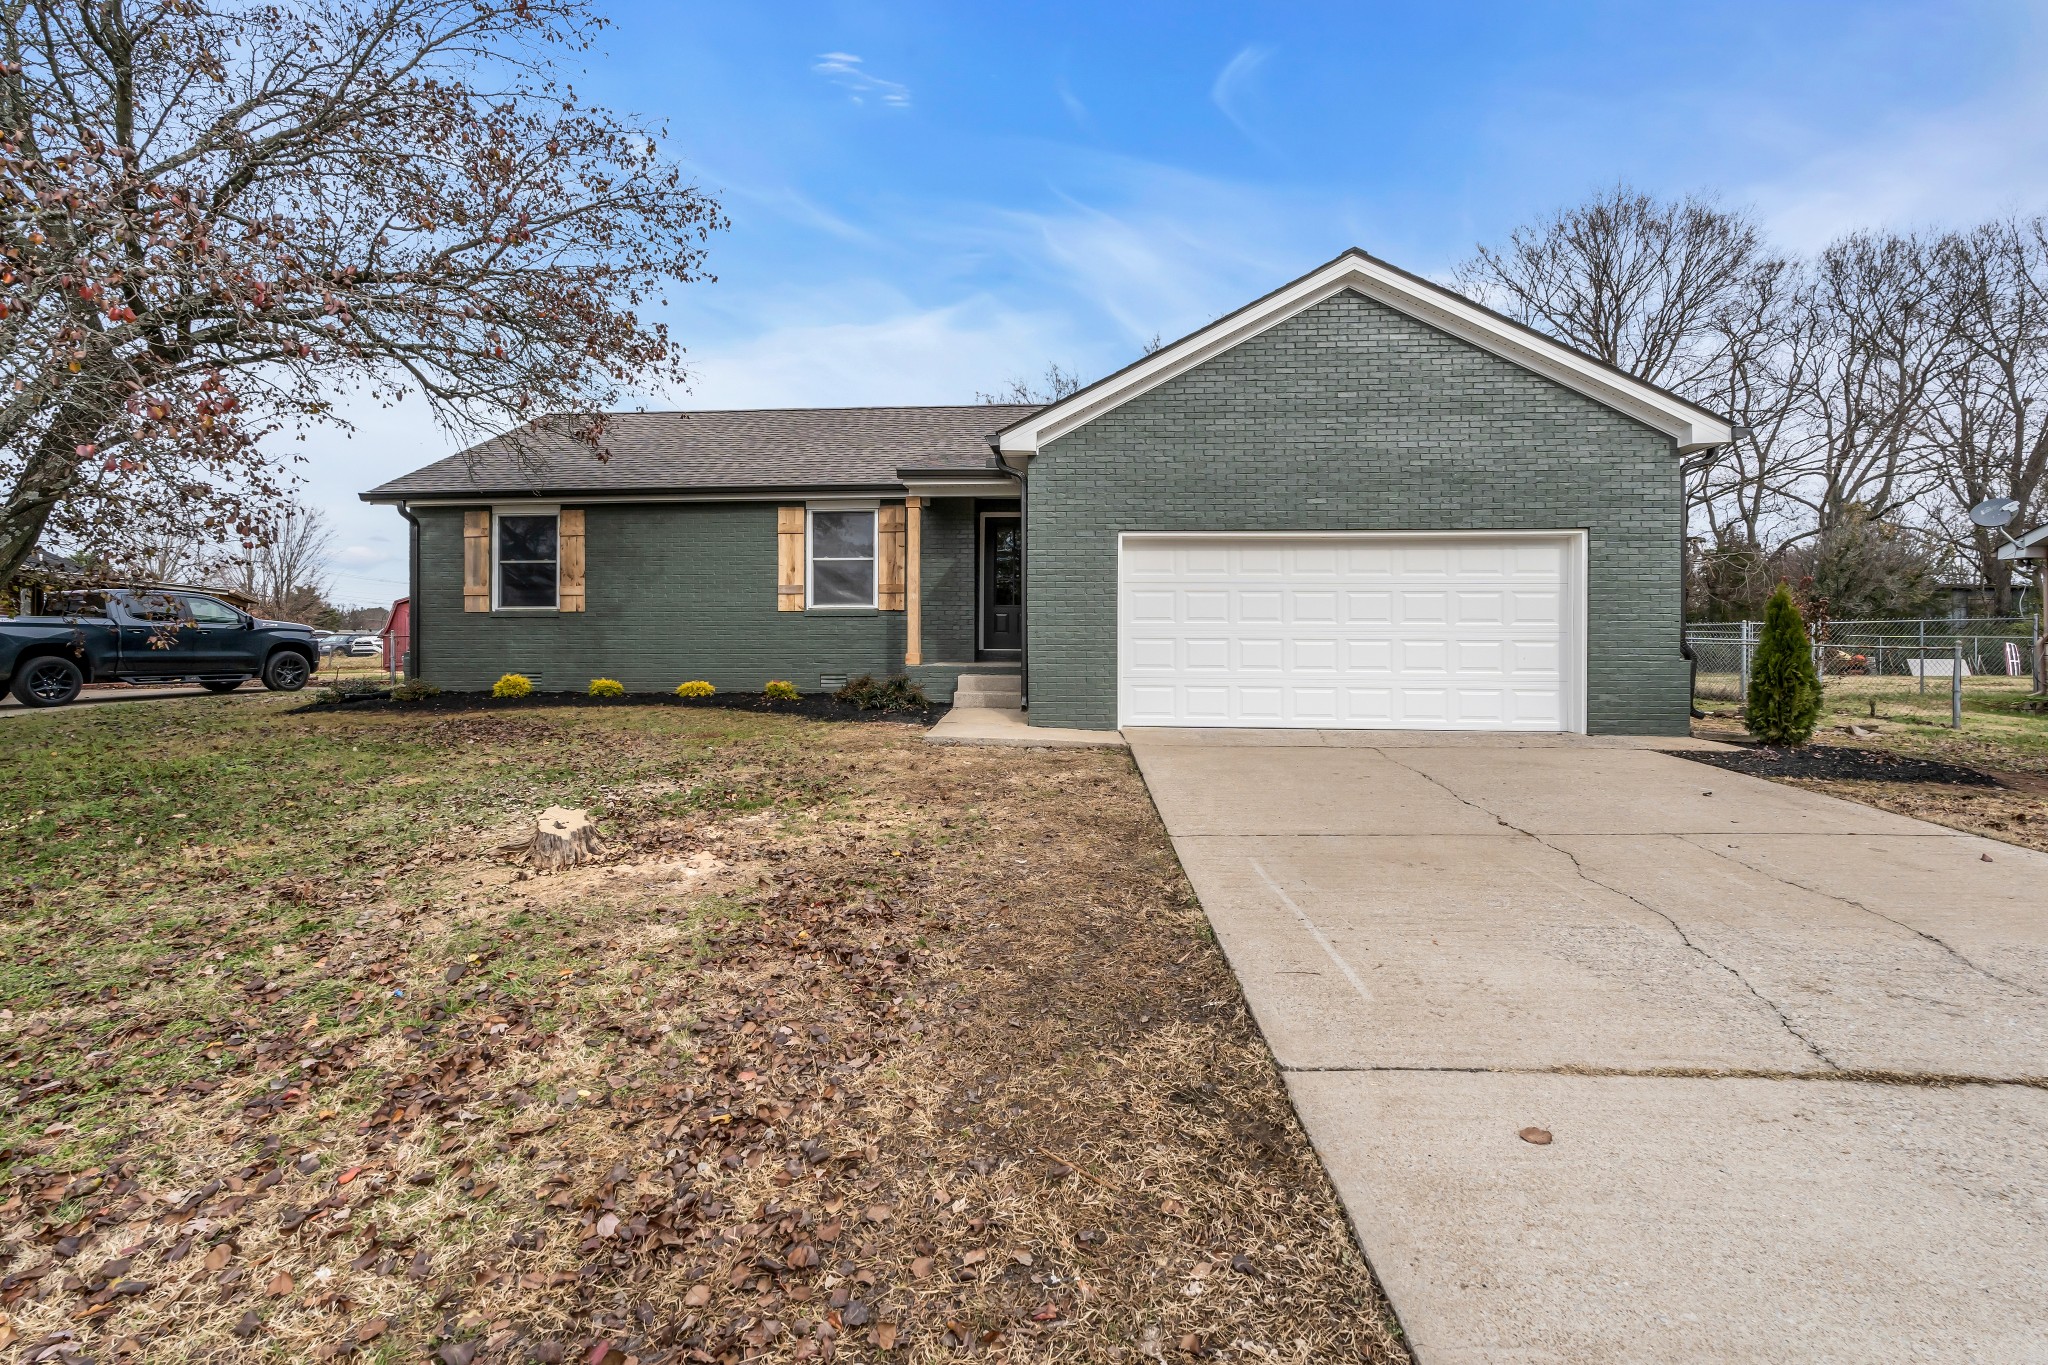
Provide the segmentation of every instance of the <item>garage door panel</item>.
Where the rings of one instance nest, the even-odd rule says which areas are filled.
[[[1556,730],[1568,723],[1565,633],[1575,614],[1568,595],[1569,563],[1565,539],[1510,536],[1424,540],[1363,536],[1241,540],[1225,536],[1127,540],[1122,571],[1121,712],[1126,724]]]
[[[1178,649],[1172,638],[1139,638],[1130,642],[1126,658],[1126,665],[1135,672],[1172,674],[1176,669]]]
[[[1462,626],[1497,626],[1506,622],[1507,606],[1504,593],[1496,589],[1491,591],[1464,590],[1455,594],[1452,600],[1454,622]]]
[[[1426,542],[1419,542],[1401,547],[1396,562],[1396,570],[1402,577],[1416,577],[1441,578],[1447,573],[1449,566],[1449,552],[1442,545]]]
[[[1240,669],[1247,672],[1279,673],[1285,668],[1286,642],[1280,638],[1263,639],[1245,639],[1238,642],[1238,657]]]
[[[1339,667],[1339,642],[1334,639],[1295,639],[1293,643],[1291,662],[1295,671],[1326,674],[1335,674]]]
[[[1403,591],[1398,598],[1399,612],[1398,623],[1404,626],[1448,624],[1449,619],[1449,595],[1443,592]]]
[[[1131,591],[1127,596],[1129,617],[1135,623],[1147,625],[1154,624],[1174,624],[1177,619],[1177,594],[1167,588]]]
[[[1296,576],[1332,577],[1338,572],[1340,557],[1339,549],[1333,545],[1320,544],[1294,547],[1289,553],[1288,558],[1290,572]]]
[[[1495,640],[1473,640],[1461,639],[1453,642],[1451,648],[1452,666],[1459,676],[1468,679],[1475,678],[1502,679],[1505,674],[1505,647],[1503,642]]]
[[[1284,690],[1280,687],[1253,685],[1241,687],[1238,691],[1239,706],[1238,713],[1240,719],[1250,721],[1279,722],[1283,717]]]
[[[1513,593],[1509,596],[1510,618],[1513,624],[1554,626],[1561,618],[1561,601],[1556,593],[1521,590]]]
[[[1238,574],[1249,577],[1277,578],[1284,575],[1286,564],[1284,549],[1276,546],[1245,546],[1234,551],[1234,568]]]
[[[1334,726],[1340,718],[1338,706],[1338,689],[1334,687],[1296,687],[1290,692],[1293,711],[1291,719],[1297,723],[1316,726]]]
[[[1536,675],[1554,678],[1559,674],[1559,649],[1556,641],[1534,640],[1513,640],[1506,645],[1511,670],[1514,676],[1525,677]]]
[[[1335,591],[1323,590],[1295,590],[1287,599],[1292,606],[1291,618],[1295,623],[1324,625],[1333,624],[1338,620],[1338,595]]]
[[[1392,594],[1384,591],[1353,591],[1345,592],[1344,622],[1356,626],[1367,627],[1389,625],[1393,619]]]
[[[1393,643],[1385,638],[1350,639],[1344,641],[1344,660],[1347,673],[1354,676],[1390,676],[1393,672]]]

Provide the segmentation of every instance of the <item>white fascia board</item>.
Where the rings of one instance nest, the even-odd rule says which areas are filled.
[[[1603,365],[1453,294],[1432,288],[1359,251],[1349,252],[1281,290],[1157,352],[1116,375],[1037,412],[999,435],[997,449],[1001,454],[1026,456],[1111,410],[1341,292],[1352,290],[1624,413],[1671,437],[1681,452],[1728,444],[1734,438],[1729,422]]]
[[[907,494],[926,498],[947,497],[1017,498],[1019,484],[1013,479],[1002,477],[976,479],[926,479],[905,478],[903,482]]]
[[[1997,558],[2007,561],[2048,560],[2048,525],[2044,525],[2009,541],[1997,549]]]

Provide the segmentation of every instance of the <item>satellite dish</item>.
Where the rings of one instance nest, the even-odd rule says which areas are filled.
[[[2019,512],[2020,504],[2016,498],[2005,497],[1988,499],[1970,508],[1969,516],[1973,523],[1988,528],[2002,528],[2009,524]]]

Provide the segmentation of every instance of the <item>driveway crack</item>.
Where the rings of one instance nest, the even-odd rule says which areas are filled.
[[[2010,979],[1977,963],[1945,940],[1914,925],[1884,913],[1855,898],[1797,881],[1774,869],[1759,866],[1702,841],[1709,836],[1678,836],[1695,846],[1747,870],[1766,876],[1789,888],[1824,897],[1868,914],[1907,932],[1936,947],[1966,969],[2021,994],[2039,997],[2043,992],[2023,982]]]
[[[1419,776],[1469,808],[1491,817],[1499,824],[1566,858],[1579,878],[1610,893],[1619,895],[1667,924],[1686,949],[1726,973],[1774,1017],[1782,1029],[1823,1065],[1838,1072],[1841,1066],[1811,1038],[1801,1031],[1779,1005],[1754,987],[1739,969],[1719,958],[1693,940],[1680,922],[1673,916],[1622,887],[1608,883],[1588,872],[1575,853],[1528,829],[1515,825],[1494,811],[1466,797],[1427,772],[1395,758],[1388,750],[1379,751],[1387,760]]]

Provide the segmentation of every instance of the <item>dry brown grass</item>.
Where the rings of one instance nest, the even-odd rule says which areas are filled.
[[[357,897],[350,929],[270,945],[259,981],[193,976],[106,1001],[54,998],[0,1021],[16,1106],[0,1206],[0,1335],[47,1353],[152,1360],[735,1361],[940,1359],[1350,1361],[1402,1359],[1395,1330],[1126,755],[932,748],[910,728],[619,710],[427,724],[425,770],[464,800],[413,853],[352,892],[319,878],[272,897]],[[29,1093],[67,1038],[117,1036],[122,1012],[150,1026],[120,1047],[162,1046],[168,1016],[216,1017],[215,1072],[146,1089]],[[578,789],[561,766],[600,765],[607,863],[538,879],[488,856],[536,790]],[[358,749],[397,717],[320,717],[320,734]]]

